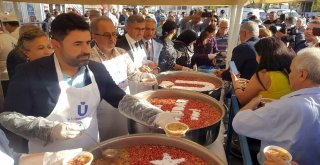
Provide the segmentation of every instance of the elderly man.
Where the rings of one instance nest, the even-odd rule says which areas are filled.
[[[124,91],[128,94],[130,94],[129,84],[129,80],[140,82],[143,78],[150,77],[155,79],[155,76],[150,73],[143,73],[138,71],[130,57],[124,49],[119,48],[115,47],[117,36],[112,20],[109,18],[104,16],[96,19],[91,22],[91,27],[92,39],[94,39],[96,43],[91,52],[90,58],[93,60],[104,64],[104,65],[110,74],[115,83]],[[123,135],[128,134],[127,123],[127,119],[117,111],[109,104],[103,100],[100,104],[98,108],[98,116],[99,132],[101,140],[106,140],[110,138]],[[106,117],[111,117],[111,120],[105,120]],[[99,110],[101,109],[107,109],[107,111]],[[114,127],[115,124],[118,127]]]
[[[220,21],[218,31],[216,35],[217,46],[219,51],[226,51],[228,46],[228,39],[229,35],[228,37],[229,24],[229,20],[224,19]]]
[[[24,65],[20,65],[17,69],[16,73],[10,84],[5,102],[5,110],[9,110],[19,112],[26,115],[44,117],[51,121],[68,122],[77,125],[77,129],[82,128],[79,132],[81,135],[76,138],[67,140],[57,140],[50,144],[44,145],[35,140],[29,140],[29,152],[55,151],[72,148],[76,148],[81,147],[85,149],[89,149],[99,143],[99,137],[97,121],[97,108],[102,98],[113,106],[119,109],[121,113],[129,117],[150,125],[161,125],[164,129],[164,124],[168,121],[166,115],[168,114],[155,107],[143,102],[132,96],[128,95],[116,85],[112,78],[106,69],[102,64],[89,60],[91,48],[91,38],[89,25],[85,22],[83,18],[74,13],[60,14],[52,23],[51,33],[52,37],[51,42],[55,52],[52,56],[45,57]],[[170,113],[169,121],[174,118]]]
[[[124,36],[121,37],[117,39],[116,47],[120,47],[128,52],[136,67],[140,67],[147,62],[147,56],[145,50],[141,41],[143,37],[145,29],[145,19],[140,15],[131,15],[127,20],[125,28],[127,32]]]
[[[150,68],[155,72],[153,73],[158,73],[157,65],[158,63],[160,53],[162,49],[163,45],[160,40],[159,40],[155,38],[156,30],[156,22],[155,20],[151,18],[147,18],[146,20],[145,18],[146,23],[145,30],[143,37],[143,40],[145,48],[147,54],[147,58],[149,65],[149,66],[153,66],[153,68]]]
[[[262,101],[260,97],[254,99],[241,109],[240,111],[235,117],[232,124],[235,131],[240,134],[261,140],[261,152],[265,146],[272,145],[276,145],[287,149],[292,155],[294,160],[303,165],[313,165],[320,162],[320,141],[319,137],[320,131],[320,75],[320,49],[316,48],[306,48],[298,53],[298,56],[295,57],[290,67],[291,71],[289,75],[290,87],[295,91],[281,98],[281,99],[267,104],[263,107],[256,109]],[[260,154],[260,161],[261,160],[263,154]]]
[[[304,30],[305,39],[297,43],[293,48],[295,52],[297,52],[307,47],[318,47],[318,46],[320,42],[320,36],[315,36],[313,33],[313,29],[316,28],[320,28],[320,20],[312,20],[308,25],[305,31]]]
[[[92,20],[101,16],[101,12],[95,9],[93,9],[89,11],[89,18],[91,22]]]
[[[258,65],[256,59],[256,54],[254,46],[254,44],[260,39],[258,38],[259,34],[259,30],[258,26],[255,22],[249,21],[241,25],[239,34],[240,36],[240,40],[241,44],[234,48],[232,53],[232,57],[231,60],[234,61],[236,66],[240,73],[240,78],[250,79],[253,74],[254,74],[256,70]],[[231,81],[230,73],[228,69],[222,73],[222,78],[225,80]]]

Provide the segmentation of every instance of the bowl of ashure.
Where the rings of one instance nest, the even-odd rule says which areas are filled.
[[[63,163],[61,164],[66,165],[91,165],[92,161],[93,161],[94,157],[92,153],[85,151],[83,151],[78,154],[74,156],[70,157],[67,156],[67,157],[63,159]]]
[[[141,165],[139,164],[162,165],[219,165],[223,164],[222,160],[217,156],[204,147],[198,144],[193,142],[186,139],[169,137],[165,135],[157,134],[131,134],[133,135],[120,136],[100,143],[99,147],[95,147],[89,151],[94,155],[95,159],[93,160],[92,165]],[[111,157],[107,154],[104,154],[104,152],[111,149],[114,151],[117,150],[116,154]]]
[[[147,100],[150,103],[165,112],[176,113],[183,114],[175,120],[179,121],[179,124],[176,123],[171,125],[167,125],[166,129],[158,128],[141,123],[132,119],[128,119],[128,131],[130,134],[143,133],[160,133],[169,135],[171,134],[179,136],[185,134],[184,138],[191,140],[199,144],[203,145],[207,145],[211,144],[215,141],[219,134],[221,121],[226,113],[224,106],[220,102],[213,98],[209,96],[202,93],[183,90],[171,89],[159,89],[157,90],[151,90],[139,93],[135,95],[136,97]],[[165,131],[169,128],[171,132]]]
[[[265,147],[263,151],[265,155],[265,157],[267,153],[268,155],[273,157],[277,157],[283,160],[284,161],[288,162],[292,161],[292,156],[287,150],[283,148],[278,146],[271,145],[266,147]]]
[[[189,126],[186,124],[179,122],[175,123],[170,123],[165,126],[165,128],[167,135],[174,137],[181,137],[185,136],[185,133],[189,130]]]

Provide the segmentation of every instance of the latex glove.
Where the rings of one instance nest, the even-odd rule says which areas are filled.
[[[82,133],[85,129],[84,127],[79,125],[79,124],[67,122],[63,122],[65,123],[59,123],[53,127],[51,134],[51,139],[54,140],[65,140],[74,138],[82,135]]]
[[[151,73],[142,73],[141,78],[141,82],[145,84],[146,85],[153,85],[157,84],[157,80],[155,75]]]
[[[82,153],[82,148],[77,148],[79,149],[65,150],[57,152],[47,152],[44,154],[43,161],[43,165],[61,165],[64,158],[70,157],[74,157],[80,153],[81,151]]]
[[[182,67],[182,71],[193,71],[193,69],[183,66]]]
[[[179,120],[183,115],[182,113],[168,112],[163,112],[159,114],[158,115],[155,120],[155,124],[162,128],[163,129],[164,129],[166,125],[170,123],[174,123],[179,122]]]

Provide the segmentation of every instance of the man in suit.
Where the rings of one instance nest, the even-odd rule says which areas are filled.
[[[145,29],[145,19],[140,15],[131,15],[127,20],[125,27],[127,33],[123,36],[118,38],[116,45],[116,47],[119,47],[126,50],[130,56],[134,63],[137,68],[139,68],[143,65],[147,63],[147,56],[142,42],[141,41],[143,37]]]
[[[72,139],[60,140],[56,140],[51,143],[45,145],[35,140],[29,140],[29,152],[33,153],[38,152],[53,152],[61,150],[80,147],[86,149],[93,148],[99,141],[99,135],[97,121],[97,107],[102,98],[113,106],[119,109],[121,113],[131,118],[150,125],[160,125],[163,129],[168,120],[175,120],[171,114],[170,115],[146,103],[142,103],[139,99],[124,93],[114,82],[103,64],[89,60],[91,48],[91,38],[89,25],[79,16],[73,13],[64,13],[55,18],[51,27],[51,33],[52,37],[51,42],[55,52],[52,56],[45,57],[19,66],[16,71],[15,75],[10,83],[7,97],[5,101],[5,109],[9,111],[15,111],[26,115],[43,117],[51,121],[68,122],[78,126],[73,129],[83,128],[81,131],[77,130],[81,135]]]
[[[232,56],[231,60],[234,61],[236,66],[240,73],[240,78],[250,79],[251,77],[255,72],[258,66],[256,59],[256,52],[254,47],[255,43],[259,40],[258,35],[259,37],[259,29],[258,24],[254,23],[256,22],[249,21],[241,25],[240,31],[239,36],[240,34],[240,40],[241,44],[235,47],[232,52]],[[222,73],[222,78],[225,80],[231,81],[230,72],[229,74],[229,69]]]
[[[305,39],[297,43],[293,48],[296,53],[302,49],[309,47],[318,47],[318,46],[320,42],[320,37],[313,34],[313,28],[320,28],[320,20],[312,20],[308,25],[305,31],[304,30]]]
[[[156,74],[160,71],[157,69],[159,57],[161,51],[163,47],[163,45],[161,41],[155,38],[156,28],[156,22],[154,19],[150,18],[146,18],[145,21],[145,31],[143,37],[143,41],[147,56],[148,64],[150,68],[154,71],[152,72]]]

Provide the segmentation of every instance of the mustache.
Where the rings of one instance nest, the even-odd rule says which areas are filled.
[[[90,53],[84,53],[79,55],[78,54],[77,58],[85,57],[89,56],[90,58]]]

